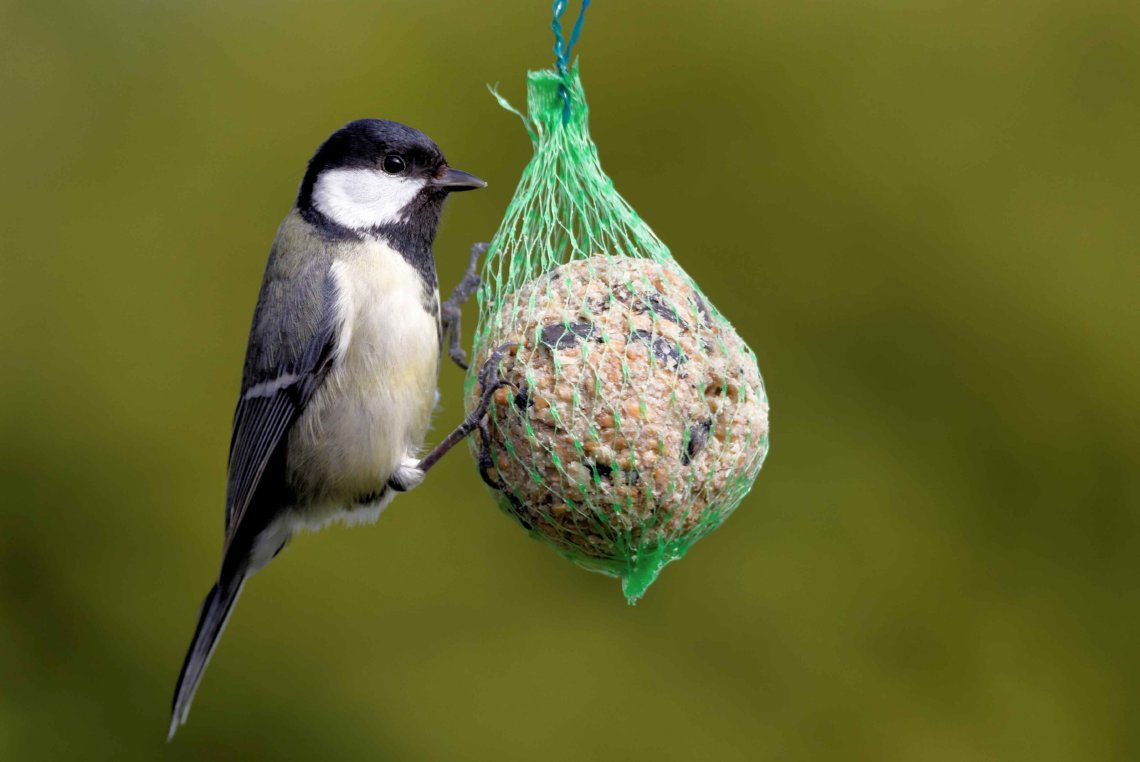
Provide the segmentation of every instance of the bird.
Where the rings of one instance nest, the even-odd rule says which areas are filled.
[[[356,524],[373,522],[395,495],[415,487],[425,477],[419,456],[438,397],[437,378],[446,334],[451,333],[450,356],[463,366],[458,340],[458,306],[479,283],[473,271],[480,247],[473,249],[468,275],[441,309],[433,248],[443,204],[451,193],[486,187],[475,175],[450,167],[436,143],[418,129],[383,119],[357,119],[334,131],[310,158],[293,205],[273,240],[252,321],[229,449],[223,550],[218,576],[202,604],[193,638],[175,686],[168,742],[186,721],[197,687],[246,581],[270,562],[298,531],[317,529],[334,521]]]

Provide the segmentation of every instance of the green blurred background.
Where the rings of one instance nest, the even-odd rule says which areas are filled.
[[[469,243],[491,236],[531,149],[517,119],[496,107],[486,82],[521,104],[525,71],[551,62],[548,2],[220,2],[0,2],[0,300],[0,416],[0,759],[735,760],[1096,760],[1140,758],[1140,544],[1137,278],[1140,274],[1140,8],[1134,0],[594,1],[579,49],[595,137],[613,180],[756,350],[772,397],[773,452],[754,490],[728,524],[666,570],[641,604],[628,608],[615,581],[580,571],[530,539],[492,506],[462,449],[372,527],[302,537],[247,588],[181,734],[165,747],[170,691],[220,552],[225,459],[246,334],[267,248],[314,146],[342,122],[365,115],[405,120],[435,137],[454,164],[489,179],[490,189],[451,201],[436,250],[445,289],[459,278]],[[445,369],[436,435],[461,418],[461,372]]]

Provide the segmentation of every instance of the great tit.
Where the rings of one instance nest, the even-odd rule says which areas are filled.
[[[419,130],[391,121],[361,118],[332,133],[311,158],[294,204],[273,241],[253,318],[231,438],[225,516],[225,537],[219,574],[202,605],[196,629],[177,682],[168,739],[186,720],[195,691],[246,580],[272,560],[298,530],[316,529],[338,519],[351,524],[374,521],[395,494],[416,486],[424,478],[418,455],[438,396],[436,388],[445,331],[432,248],[443,204],[450,193],[485,187],[485,181],[449,166],[437,145]],[[456,360],[457,332],[452,325],[452,355]],[[455,304],[445,311],[457,322]]]

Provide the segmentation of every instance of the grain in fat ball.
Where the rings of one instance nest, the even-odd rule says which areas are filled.
[[[754,355],[731,326],[697,291],[689,277],[673,262],[597,255],[557,267],[503,298],[483,347],[517,344],[502,360],[498,374],[510,383],[494,394],[486,440],[478,444],[486,482],[495,487],[500,504],[533,534],[585,566],[620,576],[640,555],[678,541],[692,542],[721,524],[751,486],[767,451],[767,399]],[[476,384],[468,398],[471,407],[481,391]]]

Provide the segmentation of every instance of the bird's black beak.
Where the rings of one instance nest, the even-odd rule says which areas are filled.
[[[487,185],[485,181],[469,173],[452,168],[447,168],[441,175],[433,180],[432,184],[451,192],[455,192],[483,188]]]

